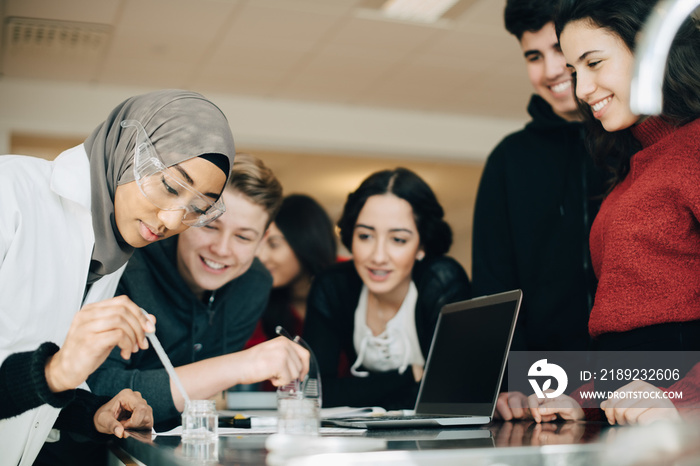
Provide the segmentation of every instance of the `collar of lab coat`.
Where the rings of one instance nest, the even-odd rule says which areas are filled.
[[[89,163],[86,152],[82,144],[61,153],[55,160],[53,172],[51,176],[51,189],[57,194],[79,204],[84,207],[89,211],[91,206],[90,181],[90,170]]]

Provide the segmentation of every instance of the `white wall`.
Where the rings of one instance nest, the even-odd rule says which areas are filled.
[[[215,94],[206,94],[228,117],[237,144],[248,149],[272,149],[297,152],[315,152],[349,154],[379,154],[421,158],[457,159],[481,162],[504,135],[522,127],[524,121],[390,110],[374,108],[286,101]],[[79,136],[89,134],[119,102],[130,96],[145,92],[150,89],[26,80],[2,78],[0,82],[0,153],[9,153],[9,135],[14,131],[55,135]]]

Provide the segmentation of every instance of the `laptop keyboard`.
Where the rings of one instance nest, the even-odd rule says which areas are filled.
[[[332,420],[351,421],[391,421],[414,420],[450,418],[458,417],[454,415],[428,415],[414,414],[412,415],[384,415],[360,417],[338,418]],[[469,416],[458,416],[461,417],[471,417]]]

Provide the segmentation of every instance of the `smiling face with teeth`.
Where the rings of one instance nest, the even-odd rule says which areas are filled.
[[[568,121],[574,121],[582,119],[573,94],[571,74],[566,65],[566,61],[559,46],[553,23],[549,22],[538,31],[525,31],[520,40],[520,45],[526,61],[528,76],[534,89],[552,108],[557,115]]]
[[[177,250],[177,263],[178,271],[195,295],[202,297],[205,291],[216,290],[246,272],[251,266],[265,233],[269,216],[262,206],[254,203],[246,196],[227,187],[223,194],[226,211],[222,216],[207,226],[190,229],[179,235]]]
[[[562,49],[569,65],[576,72],[576,96],[590,106],[594,117],[599,120],[606,131],[613,132],[628,128],[639,121],[639,116],[632,113],[629,106],[630,98],[630,88],[634,64],[634,56],[622,39],[610,31],[600,27],[587,20],[577,20],[567,24],[560,35]]]
[[[410,203],[392,194],[383,194],[368,197],[358,216],[353,232],[352,247],[353,261],[358,274],[368,289],[371,298],[400,304],[408,292],[413,267],[416,260],[424,256],[413,210]]]

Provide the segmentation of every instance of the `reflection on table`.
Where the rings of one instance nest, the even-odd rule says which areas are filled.
[[[375,431],[366,431],[359,435],[347,436],[348,445],[352,445],[353,439],[381,439],[385,441],[386,451],[361,452],[344,450],[342,441],[333,443],[341,448],[313,455],[300,456],[296,450],[293,455],[284,455],[276,451],[269,454],[265,447],[266,435],[220,436],[216,443],[204,445],[183,443],[179,437],[155,437],[142,433],[132,433],[132,437],[118,442],[118,446],[132,457],[149,466],[178,464],[221,465],[248,465],[283,464],[291,466],[308,465],[384,464],[389,465],[410,464],[431,466],[469,463],[483,465],[501,464],[517,465],[572,464],[629,465],[670,464],[681,458],[689,464],[700,464],[700,426],[694,424],[659,422],[649,426],[611,427],[605,423],[573,422],[538,424],[531,421],[493,423],[482,427],[466,428]],[[321,441],[331,445],[332,439],[322,437]]]

